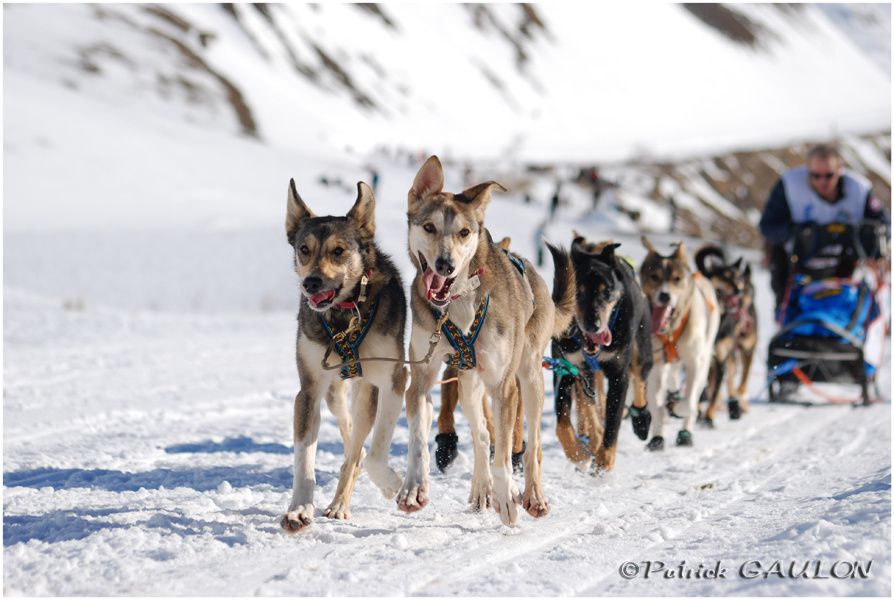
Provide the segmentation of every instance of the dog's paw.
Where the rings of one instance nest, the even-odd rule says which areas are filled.
[[[330,504],[323,513],[327,518],[339,520],[346,520],[350,518],[349,503],[348,501],[342,498],[335,498]]]
[[[457,447],[458,439],[457,433],[440,433],[435,436],[436,445],[435,458],[438,469],[443,472],[451,465],[456,458],[458,453]]]
[[[665,449],[665,445],[664,438],[660,436],[655,436],[647,443],[646,449],[650,451],[661,451]]]
[[[367,465],[367,472],[373,482],[379,489],[385,499],[390,500],[394,498],[401,489],[402,479],[395,471],[386,465]]]
[[[547,515],[549,511],[549,507],[547,499],[538,486],[533,486],[527,490],[522,498],[522,506],[533,518],[540,518]]]
[[[741,418],[743,412],[739,400],[736,398],[728,398],[728,406],[729,418],[732,420],[737,420]]]
[[[715,425],[713,419],[704,415],[700,414],[696,421],[699,426],[703,428],[710,429],[714,429]]]
[[[693,437],[691,433],[687,430],[679,430],[676,440],[676,446],[689,447],[693,446]]]
[[[521,502],[521,497],[517,487],[511,477],[502,476],[498,473],[494,473],[494,479],[492,505],[505,525],[512,525],[516,523],[518,518],[518,506]]]
[[[419,511],[427,505],[429,500],[427,490],[428,486],[427,481],[423,480],[419,482],[408,479],[403,485],[397,495],[396,501],[399,510],[410,513]]]
[[[494,494],[493,483],[490,478],[477,478],[473,476],[471,489],[469,499],[469,503],[473,511],[483,511],[494,505]]]
[[[639,439],[644,441],[647,439],[651,424],[652,418],[650,411],[647,407],[639,408],[632,406],[629,409],[631,417],[631,421],[634,433]]]
[[[289,533],[295,533],[306,528],[312,523],[313,517],[313,504],[300,505],[296,508],[286,513],[282,518],[280,522],[282,529]]]

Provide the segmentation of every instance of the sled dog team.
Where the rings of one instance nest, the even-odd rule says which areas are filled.
[[[404,351],[407,302],[399,271],[375,243],[375,199],[371,187],[359,182],[356,202],[345,216],[316,216],[290,181],[285,226],[301,291],[295,356],[301,385],[294,404],[294,481],[291,502],[280,523],[287,532],[307,528],[314,516],[315,457],[323,398],[336,418],[346,452],[335,495],[323,515],[337,519],[349,518],[352,494],[362,467],[387,499],[395,498],[400,511],[415,512],[429,504],[429,435],[433,418],[431,391],[445,362],[440,424],[452,428],[452,411],[458,401],[470,425],[474,462],[469,501],[474,509],[495,508],[504,524],[516,523],[520,507],[534,517],[546,516],[550,508],[542,486],[540,425],[544,402],[543,366],[554,370],[558,437],[568,459],[582,469],[596,472],[612,470],[621,421],[628,410],[635,434],[652,450],[663,450],[671,417],[683,416],[675,444],[689,447],[697,417],[712,426],[724,377],[728,380],[730,418],[748,410],[743,396],[757,336],[750,268],[738,260],[729,264],[720,248],[706,247],[697,253],[694,273],[682,242],[670,256],[662,256],[643,238],[648,253],[638,275],[612,242],[592,243],[576,233],[569,253],[548,244],[554,264],[552,294],[531,263],[510,250],[508,238],[497,244],[484,224],[491,193],[508,191],[492,180],[457,193],[444,191],[444,170],[436,155],[421,166],[408,193],[408,250],[416,271],[410,290],[411,331],[408,358]],[[405,400],[409,434],[407,473],[402,479],[388,464],[391,438]],[[443,469],[456,454],[456,433],[438,435],[437,465]],[[524,471],[524,487],[520,491],[513,478],[514,469]],[[744,367],[738,387],[732,384],[738,362]],[[677,392],[682,368],[686,375],[682,396]],[[571,411],[576,404],[578,431],[572,426]],[[632,385],[634,402],[626,408],[627,390]],[[700,397],[708,403],[703,415],[699,413]],[[368,455],[363,445],[372,431]],[[552,357],[542,356],[551,341]]]

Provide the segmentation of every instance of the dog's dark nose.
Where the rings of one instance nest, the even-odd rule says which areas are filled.
[[[303,285],[304,289],[310,294],[314,294],[318,292],[322,287],[323,283],[321,278],[314,276],[304,278]]]
[[[444,276],[448,276],[452,274],[455,270],[455,266],[452,260],[448,257],[437,257],[435,266],[438,274]]]
[[[670,295],[666,292],[660,292],[658,296],[658,302],[663,305],[668,305],[671,299]]]

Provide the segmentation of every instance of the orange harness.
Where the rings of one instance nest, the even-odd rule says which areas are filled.
[[[659,333],[654,335],[662,342],[666,362],[671,363],[675,362],[680,359],[677,350],[677,343],[687,325],[691,310],[687,310],[682,319],[678,328],[670,335]],[[706,304],[709,312],[713,312],[715,305],[709,298],[705,297]],[[700,278],[701,273],[697,272],[692,276],[696,279]],[[701,292],[701,288],[696,285],[697,289]]]

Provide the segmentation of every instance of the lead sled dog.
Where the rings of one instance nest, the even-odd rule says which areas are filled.
[[[429,435],[432,419],[431,389],[440,369],[440,360],[423,361],[424,357],[448,358],[448,364],[457,368],[460,403],[472,429],[474,460],[470,502],[474,509],[495,508],[504,524],[516,523],[519,503],[534,518],[548,514],[548,503],[542,487],[540,426],[544,395],[541,356],[551,337],[567,329],[574,311],[574,276],[568,255],[550,246],[555,266],[553,297],[530,263],[498,248],[483,223],[492,190],[507,191],[492,180],[455,194],[443,191],[445,174],[438,158],[432,155],[420,168],[408,193],[409,255],[417,271],[411,286],[412,331],[410,341],[411,378],[405,401],[410,432],[407,474],[397,498],[398,508],[409,513],[419,510],[429,503]],[[510,459],[516,405],[512,400],[512,387],[517,382],[529,428],[524,463],[525,491],[520,494],[513,480]],[[480,400],[485,392],[493,399],[495,450],[493,470],[489,463],[489,439]]]
[[[308,527],[314,516],[315,459],[322,397],[336,417],[346,453],[336,492],[324,515],[336,519],[349,518],[351,499],[364,456],[363,444],[375,423],[371,447],[364,465],[373,482],[389,500],[395,496],[402,480],[388,465],[390,445],[406,385],[406,368],[403,364],[406,299],[397,268],[375,245],[375,199],[371,187],[359,182],[357,200],[346,216],[315,216],[300,197],[292,179],[288,191],[286,225],[287,238],[294,251],[294,267],[300,279],[301,300],[296,343],[296,359],[301,387],[294,404],[294,477],[292,498],[280,525],[289,533]],[[349,386],[353,395],[350,415],[346,400]]]

